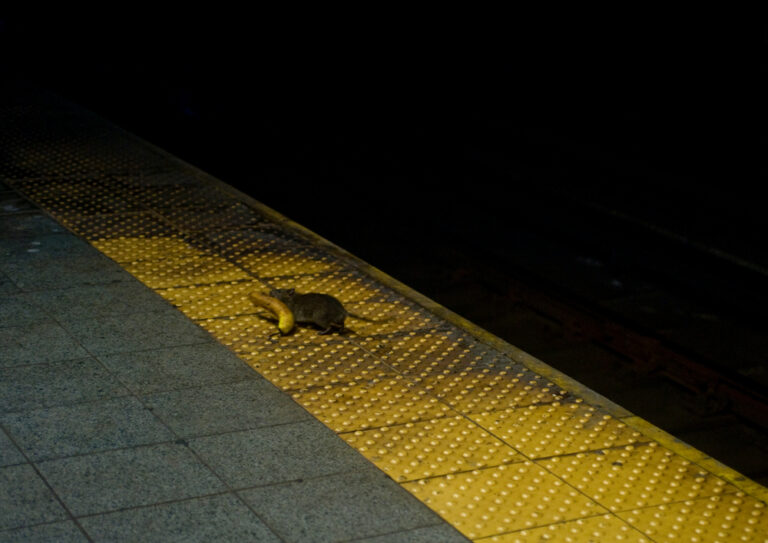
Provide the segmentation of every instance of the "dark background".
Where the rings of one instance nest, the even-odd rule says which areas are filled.
[[[755,185],[766,175],[761,145],[764,131],[764,30],[729,28],[719,21],[636,13],[529,18],[489,16],[479,24],[438,21],[404,24],[407,13],[390,20],[378,14],[345,14],[355,24],[292,14],[213,14],[200,15],[129,14],[1,19],[3,64],[6,73],[21,72],[52,87],[291,216],[332,237],[355,229],[356,220],[385,224],[406,214],[427,223],[472,225],[475,216],[515,214],[515,192],[545,188],[574,195],[762,265],[767,263],[756,233],[764,224]]]
[[[766,171],[763,149],[765,134],[765,30],[686,13],[629,12],[625,13],[489,14],[476,20],[463,13],[451,21],[432,16],[416,20],[413,13],[305,13],[289,13],[98,13],[11,17],[0,20],[3,71],[37,80],[233,185],[395,275],[387,263],[400,260],[398,246],[424,249],[438,238],[502,251],[506,240],[542,227],[567,245],[577,236],[587,259],[610,260],[624,238],[603,240],[589,232],[574,234],[596,211],[655,234],[661,244],[671,239],[741,269],[753,271],[748,287],[768,276],[768,257],[763,240],[766,223],[761,187]],[[691,296],[712,295],[727,306],[731,296],[739,311],[754,294],[724,292],[703,283]],[[708,280],[690,276],[679,287]]]
[[[717,18],[664,12],[549,14],[542,16],[457,14],[450,22],[433,14],[417,21],[413,13],[298,13],[112,14],[1,18],[2,75],[20,75],[55,90],[245,192],[549,363],[548,351],[560,338],[524,327],[534,318],[510,316],[508,309],[521,301],[517,290],[529,288],[593,318],[608,319],[707,364],[763,395],[768,383],[768,358],[764,349],[768,260],[765,241],[765,30]],[[578,335],[584,324],[563,323],[532,302],[533,312]],[[572,376],[577,369],[572,360],[561,365]]]

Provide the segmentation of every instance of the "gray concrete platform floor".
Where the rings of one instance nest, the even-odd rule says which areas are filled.
[[[0,183],[0,356],[0,542],[21,541],[311,541],[442,542],[466,539],[212,337],[113,262],[72,234]]]

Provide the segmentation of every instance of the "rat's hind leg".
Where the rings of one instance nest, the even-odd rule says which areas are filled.
[[[314,324],[321,330],[318,335],[323,335],[327,334],[331,332],[333,326],[329,319],[325,318],[317,318]]]

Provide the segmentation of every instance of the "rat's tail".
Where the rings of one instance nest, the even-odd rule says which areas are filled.
[[[373,319],[352,313],[348,311],[347,312],[347,316],[351,317],[355,319],[373,323],[380,323],[389,321],[393,317],[390,317],[382,319]]]

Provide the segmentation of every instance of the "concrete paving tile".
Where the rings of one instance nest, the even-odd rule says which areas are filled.
[[[41,364],[9,368],[0,368],[0,413],[4,413],[78,403],[127,395],[127,389],[97,361],[90,358],[47,364]]]
[[[37,211],[37,208],[28,200],[14,192],[0,192],[0,215],[6,215],[20,213],[27,213],[33,211]]]
[[[0,530],[21,527],[33,524],[62,520],[67,518],[66,512],[30,464],[22,464],[0,468]]]
[[[134,509],[84,518],[79,521],[94,541],[134,541],[166,543],[186,543],[220,541],[245,542],[277,542],[281,541],[268,527],[264,525],[252,511],[233,495],[226,494]]]
[[[0,541],[7,543],[74,543],[87,542],[88,538],[83,533],[72,521],[67,521],[63,522],[57,522],[15,529],[3,532],[0,532]]]
[[[84,319],[170,309],[171,306],[164,299],[148,288],[137,281],[126,280],[121,282],[87,286],[78,286],[70,288],[25,293],[25,298],[42,307],[52,316],[65,319]]]
[[[15,294],[21,292],[19,288],[4,273],[0,272],[0,295],[10,295]]]
[[[42,235],[54,233],[62,233],[66,232],[65,228],[55,221],[43,213],[23,213],[25,214],[5,215],[0,215],[0,238],[23,237],[28,238],[35,235]]]
[[[101,255],[66,258],[46,259],[33,261],[15,260],[3,264],[2,269],[8,276],[23,291],[45,290],[70,287],[78,285],[101,284],[124,280],[128,278],[123,269],[112,261]]]
[[[48,261],[60,258],[70,259],[74,257],[85,257],[98,255],[98,251],[85,241],[71,234],[57,233],[59,234],[35,235],[24,237],[13,237],[0,239],[0,255],[8,259],[18,260],[29,263]]]
[[[250,379],[234,383],[162,393],[143,397],[142,401],[179,436],[189,437],[242,430],[301,421],[312,417],[288,396],[263,379]]]
[[[32,364],[45,363],[87,357],[88,353],[83,348],[69,333],[56,323],[43,322],[21,326],[0,328],[0,368]]]
[[[35,205],[17,193],[2,191],[0,194],[0,215],[7,215],[19,213],[39,212]]]
[[[123,397],[109,400],[8,414],[0,417],[0,421],[32,462],[106,450],[136,446],[173,440],[175,436],[134,397]]]
[[[454,528],[446,522],[442,524],[404,531],[400,531],[383,535],[351,540],[355,543],[466,543],[470,540],[465,537]]]
[[[233,488],[242,488],[360,469],[370,468],[371,464],[328,429],[315,420],[192,439],[189,446],[217,473]]]
[[[103,355],[98,358],[129,388],[137,394],[146,394],[179,389],[232,382],[248,379],[260,379],[259,375],[224,346],[212,342],[193,345],[126,353]]]
[[[50,322],[52,319],[42,308],[30,300],[23,293],[3,297],[0,307],[0,327],[24,326],[30,324],[41,322]]]
[[[179,312],[173,309],[100,317],[95,319],[65,319],[60,322],[85,348],[95,355],[128,352],[207,342],[211,342],[212,338],[208,333]]]
[[[318,542],[342,541],[432,525],[441,522],[439,517],[380,471],[376,470],[364,470],[301,481],[272,485],[243,491],[239,493],[269,526],[287,541]]]
[[[133,507],[200,496],[220,492],[225,489],[221,481],[204,466],[183,444],[160,444],[148,446],[117,450],[42,462],[37,465],[43,475],[72,513],[77,516],[101,513],[123,508]]]
[[[27,462],[18,449],[3,431],[0,429],[0,467],[10,465]]]

